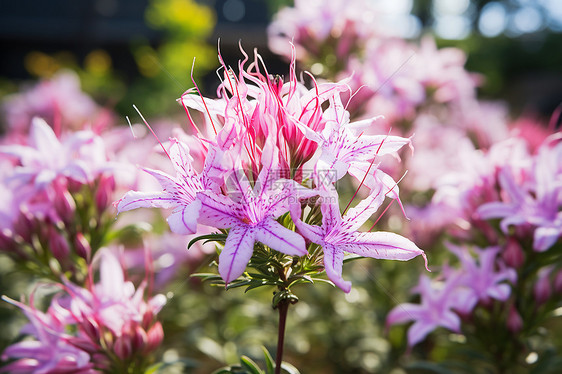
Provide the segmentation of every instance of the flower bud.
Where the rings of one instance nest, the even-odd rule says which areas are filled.
[[[108,175],[102,175],[99,179],[99,184],[95,194],[95,201],[98,212],[103,212],[108,206],[112,200],[111,197],[115,189],[115,181],[112,175],[106,176]]]
[[[100,338],[100,331],[99,324],[93,318],[88,316],[82,320],[81,326],[86,335],[94,342],[99,342]]]
[[[54,184],[55,188],[55,192],[54,207],[56,212],[62,221],[67,224],[72,222],[74,218],[74,213],[76,209],[76,205],[74,200],[72,196],[65,186],[58,184]]]
[[[126,335],[122,335],[124,336],[119,336],[115,341],[114,346],[113,344],[113,349],[118,358],[122,359],[120,360],[125,360],[129,358],[133,352],[131,342],[128,336]]]
[[[147,343],[145,346],[145,352],[150,352],[156,349],[162,343],[164,336],[164,332],[161,324],[158,320],[149,330],[147,333]]]
[[[34,216],[24,207],[22,207],[18,216],[13,226],[15,233],[23,238],[25,242],[30,243],[33,232],[34,233],[35,229]]]
[[[534,286],[533,291],[536,302],[539,305],[544,303],[551,297],[552,293],[552,289],[550,281],[550,277],[551,269],[547,268],[543,269],[539,272],[538,278]]]
[[[81,232],[80,232],[76,234],[76,237],[74,242],[77,255],[83,258],[89,263],[91,258],[91,247],[88,241],[85,237]]]
[[[512,305],[511,304],[507,320],[507,328],[513,333],[517,333],[522,329],[523,325],[523,321],[520,314],[518,312],[516,308]]]
[[[64,236],[60,234],[53,228],[49,233],[49,237],[48,241],[50,250],[54,257],[60,262],[64,261],[70,253],[70,248],[68,243]]]
[[[138,325],[137,324],[132,332],[132,347],[134,351],[137,351],[145,347],[146,344],[148,340],[148,336],[144,329],[140,326]]]
[[[525,260],[525,255],[521,247],[521,246],[517,240],[513,238],[509,238],[507,243],[502,254],[503,259],[508,266],[516,269],[520,268],[523,264]]]

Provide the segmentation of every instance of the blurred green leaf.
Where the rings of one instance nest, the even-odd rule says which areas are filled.
[[[275,364],[273,359],[271,355],[265,346],[262,346],[262,349],[264,354],[266,366],[266,374],[274,374]]]

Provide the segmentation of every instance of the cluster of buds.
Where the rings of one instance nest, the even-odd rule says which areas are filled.
[[[2,372],[35,373],[41,372],[112,373],[143,372],[150,363],[150,355],[163,341],[163,329],[156,316],[166,301],[164,295],[157,295],[145,301],[146,279],[136,290],[132,283],[125,280],[123,270],[115,254],[107,250],[103,250],[99,252],[100,262],[100,282],[83,288],[65,279],[58,285],[64,292],[55,294],[46,313],[36,310],[33,301],[28,305],[6,298],[5,300],[21,308],[31,322],[30,326],[22,331],[32,336],[35,340],[26,340],[12,345],[5,350],[2,359],[16,359],[2,368]],[[88,279],[93,280],[94,275],[90,271]]]

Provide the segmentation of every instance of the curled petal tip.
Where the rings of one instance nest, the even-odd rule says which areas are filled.
[[[428,260],[426,255],[425,252],[422,251],[421,255],[423,258],[425,263],[425,267],[428,272],[432,272],[431,271],[428,267]]]

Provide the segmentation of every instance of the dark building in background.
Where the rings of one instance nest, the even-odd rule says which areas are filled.
[[[25,79],[30,77],[24,66],[24,58],[31,51],[40,51],[46,53],[55,53],[61,51],[69,51],[81,61],[92,49],[101,48],[110,53],[115,68],[127,76],[136,74],[136,66],[130,51],[130,43],[140,39],[149,41],[153,45],[157,45],[161,41],[162,35],[145,24],[145,11],[149,0],[52,0],[48,1],[30,0],[21,1],[7,0],[0,0],[0,47],[2,51],[0,62],[0,76],[13,79]],[[221,38],[221,50],[227,60],[232,55],[238,56],[238,41],[242,40],[245,47],[251,49],[257,46],[262,54],[266,54],[266,27],[269,20],[267,7],[265,1],[251,0],[217,0],[212,2],[206,1],[214,6],[217,17],[217,24],[214,33],[209,42],[214,45],[217,39]]]

